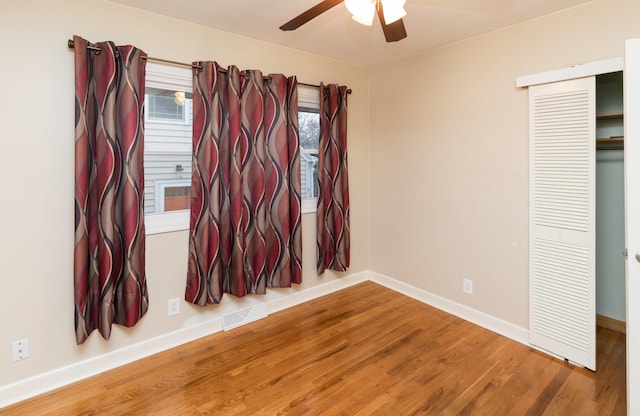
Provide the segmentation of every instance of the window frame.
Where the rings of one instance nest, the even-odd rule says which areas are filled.
[[[304,112],[319,113],[320,109],[320,97],[319,88],[305,85],[298,85],[298,112]],[[301,210],[302,214],[317,213],[317,197],[311,198],[301,198]],[[300,145],[300,154],[308,154],[319,155],[319,149],[304,149]]]
[[[159,63],[148,62],[146,66],[146,73],[145,88],[155,88],[180,91],[191,94],[193,81],[191,69]],[[184,210],[161,212],[157,212],[145,214],[145,231],[147,235],[188,230],[190,226],[190,209]],[[154,153],[169,151],[187,151],[187,146],[179,145],[172,143],[150,145],[145,142],[145,153]],[[187,124],[191,121],[185,118],[189,117],[189,111],[184,111],[185,121],[176,120],[148,118],[146,110],[143,120],[171,124]],[[190,186],[191,177],[183,179],[177,178],[173,181],[188,181]],[[188,151],[192,156],[192,143],[188,147]],[[158,184],[155,184],[157,190]]]

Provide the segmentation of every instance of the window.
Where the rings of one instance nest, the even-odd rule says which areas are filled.
[[[190,190],[192,167],[192,74],[190,69],[148,62],[146,67],[145,124],[145,143],[144,166],[145,181],[144,202],[146,234],[183,230],[189,229]],[[299,128],[300,132],[302,213],[316,212],[318,189],[317,181],[318,163],[319,117],[319,92],[316,87],[299,86]]]
[[[189,228],[190,190],[192,155],[192,75],[190,69],[152,63],[148,63],[146,72],[145,119],[145,142],[144,167],[145,183],[144,200],[145,222],[147,234],[151,234],[170,231],[185,230]]]
[[[318,156],[319,134],[319,92],[317,88],[302,86],[298,86],[299,108],[298,115],[299,121],[301,182],[302,210],[303,213],[317,212],[318,180]]]
[[[164,212],[184,210],[190,210],[190,181],[186,179],[184,180],[157,180],[156,182],[155,199],[156,197],[155,206],[159,212]]]

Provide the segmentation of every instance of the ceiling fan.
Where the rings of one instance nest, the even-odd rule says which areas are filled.
[[[353,15],[353,19],[359,23],[371,26],[376,13],[382,25],[385,38],[387,42],[395,42],[404,39],[407,35],[402,18],[406,13],[403,7],[406,0],[324,0],[281,26],[280,29],[284,31],[290,31],[298,28],[321,14],[343,2],[349,11]]]

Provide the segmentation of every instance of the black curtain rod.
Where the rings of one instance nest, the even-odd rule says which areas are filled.
[[[170,60],[148,56],[143,56],[144,60],[162,63],[179,66],[186,67],[194,69],[203,69],[200,65],[186,63]],[[299,85],[302,85],[316,88],[320,88],[320,85],[306,83],[302,82],[298,82]],[[87,49],[96,51],[100,51],[100,48],[89,44],[87,45]],[[74,39],[68,39],[68,47],[72,50],[74,47]],[[270,80],[271,77],[266,76],[262,78],[265,80]],[[220,67],[220,71],[226,73],[226,69]],[[352,89],[347,89],[347,93],[350,94],[352,93]]]

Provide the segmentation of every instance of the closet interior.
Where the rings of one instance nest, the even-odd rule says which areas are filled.
[[[624,137],[623,72],[615,72],[596,76],[596,229],[596,302],[597,324],[623,332],[625,325],[625,259],[624,254],[625,244],[624,187]]]

